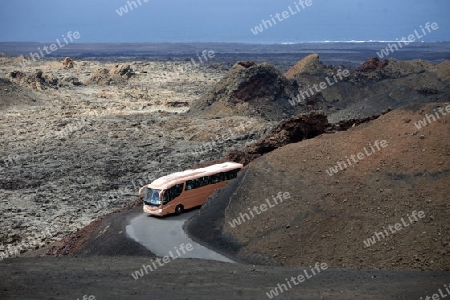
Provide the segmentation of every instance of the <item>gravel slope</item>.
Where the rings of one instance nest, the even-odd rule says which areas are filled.
[[[268,299],[267,293],[279,284],[286,283],[285,278],[297,277],[304,273],[303,269],[281,268],[233,264],[191,259],[177,259],[137,280],[130,275],[150,261],[148,257],[133,257],[127,256],[111,257],[95,256],[87,258],[50,258],[30,259],[26,258],[8,259],[0,263],[0,292],[3,299],[80,299],[85,295],[92,295],[99,299],[153,299],[157,300],[168,299]],[[399,271],[394,272],[328,269],[297,285],[291,283],[292,288],[285,291],[275,299],[416,299],[435,293],[450,281],[449,273],[437,272]]]

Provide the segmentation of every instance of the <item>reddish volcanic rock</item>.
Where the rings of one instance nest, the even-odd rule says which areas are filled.
[[[380,61],[377,57],[373,57],[373,58],[368,59],[364,64],[359,67],[355,69],[355,71],[362,72],[370,72],[374,70],[377,70],[385,68],[389,63],[389,61],[387,60]]]

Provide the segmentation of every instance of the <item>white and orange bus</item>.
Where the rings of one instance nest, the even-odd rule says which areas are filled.
[[[151,215],[162,216],[173,213],[181,214],[184,210],[203,205],[208,197],[216,189],[224,186],[228,181],[237,177],[237,173],[244,165],[232,162],[224,162],[226,163],[217,164],[202,168],[186,170],[187,171],[173,173],[162,177],[143,187],[139,191],[139,195],[143,200],[143,211]]]

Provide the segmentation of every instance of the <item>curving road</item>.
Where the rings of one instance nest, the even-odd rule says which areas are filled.
[[[171,215],[164,218],[153,217],[143,213],[132,219],[126,229],[127,236],[144,246],[152,252],[159,256],[170,256],[169,250],[175,255],[177,248],[182,258],[198,258],[233,263],[235,262],[222,255],[199,244],[190,239],[182,228],[185,221],[193,215],[197,211],[193,210],[179,215]],[[180,248],[182,244],[188,245],[188,243],[192,244],[193,250],[182,252]]]

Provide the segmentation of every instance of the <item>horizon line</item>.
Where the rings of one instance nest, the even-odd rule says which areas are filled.
[[[397,43],[399,40],[324,40],[322,41],[318,41],[280,42],[243,42],[233,41],[227,42],[211,41],[207,42],[203,41],[177,42],[172,41],[158,42],[75,42],[69,44],[71,45],[80,45],[103,44],[142,44],[140,45],[149,44],[237,44],[260,45],[285,45],[308,44],[333,43]],[[53,41],[45,42],[39,41],[0,41],[0,44],[47,44],[56,43]],[[450,42],[450,40],[444,40],[440,41],[418,41],[410,42],[410,44],[435,43],[443,43]]]

